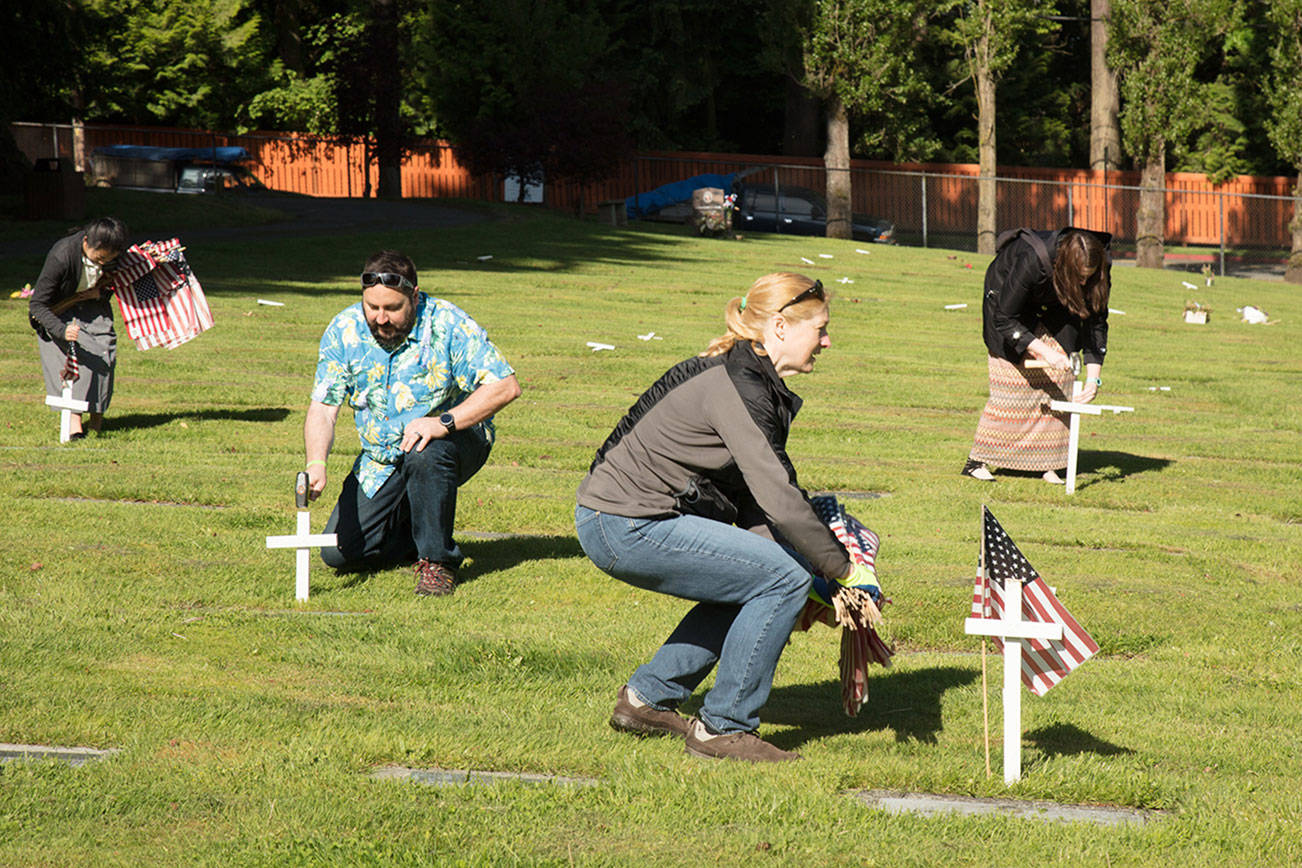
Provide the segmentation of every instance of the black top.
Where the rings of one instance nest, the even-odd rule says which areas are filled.
[[[68,322],[75,318],[87,323],[100,315],[112,319],[111,295],[103,291],[98,299],[83,301],[57,315],[51,308],[58,303],[69,298],[75,294],[83,273],[83,260],[82,243],[86,233],[78,231],[56,242],[49,252],[29,300],[29,317],[34,328],[45,337],[61,342]],[[104,269],[105,274],[113,269],[111,265]]]
[[[1001,246],[985,275],[983,309],[983,338],[990,354],[1016,364],[1022,360],[1039,326],[1043,325],[1068,354],[1081,350],[1087,363],[1102,364],[1107,348],[1108,326],[1106,309],[1082,319],[1063,306],[1053,289],[1051,263],[1064,230],[1053,231],[1018,230]],[[1092,232],[1107,247],[1112,239],[1109,233]],[[1103,267],[1110,275],[1111,257],[1106,256]]]

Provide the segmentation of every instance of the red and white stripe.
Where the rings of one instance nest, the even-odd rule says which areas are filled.
[[[174,238],[164,242],[146,242],[128,249],[116,273],[115,285],[121,314],[128,335],[141,351],[163,345],[171,350],[212,327],[213,319],[203,291],[197,279],[185,269],[179,239]],[[147,275],[152,276],[159,293],[155,298],[140,299],[134,287]]]
[[[1022,620],[1060,624],[1063,629],[1063,640],[1023,639],[1022,672],[1022,683],[1037,696],[1042,696],[1072,670],[1096,653],[1100,648],[1057,598],[1041,577],[1023,583],[1022,604]],[[998,581],[985,581],[979,576],[975,582],[970,617],[1002,619],[1004,614],[1003,588]],[[993,637],[996,647],[1002,651],[1003,643],[999,637]]]

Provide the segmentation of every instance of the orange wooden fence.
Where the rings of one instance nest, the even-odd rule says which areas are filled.
[[[226,134],[178,129],[85,125],[85,153],[105,144],[131,144],[176,147],[241,146],[250,153],[252,172],[271,189],[314,196],[355,197],[366,194],[365,145],[361,140],[343,143],[287,133]],[[1294,214],[1293,178],[1243,176],[1216,186],[1199,174],[1169,173],[1166,177],[1166,238],[1177,243],[1288,248],[1291,241],[1289,226]],[[999,167],[996,222],[999,227],[1076,225],[1113,232],[1121,241],[1133,239],[1139,180],[1138,172],[1097,172],[1086,170]],[[975,235],[978,167],[970,164],[895,164],[855,159],[852,163],[853,210],[892,219],[903,236],[969,236]],[[764,155],[646,151],[626,161],[609,180],[581,187],[565,182],[545,184],[544,201],[548,206],[576,213],[595,213],[600,202],[624,198],[699,174],[753,171],[752,181],[823,190],[825,179],[822,159]],[[402,196],[417,198],[458,197],[502,201],[502,178],[470,176],[446,143],[430,141],[414,144],[402,167]],[[73,154],[70,125],[15,124],[12,128],[21,148],[32,158]],[[372,160],[369,190],[373,196],[377,179]]]

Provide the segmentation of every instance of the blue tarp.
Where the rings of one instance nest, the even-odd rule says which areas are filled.
[[[730,192],[737,174],[702,174],[683,180],[664,185],[648,192],[626,198],[626,208],[628,219],[636,219],[656,212],[670,205],[691,200],[693,190],[704,187],[714,187],[723,189],[726,193]]]
[[[94,148],[93,154],[100,155],[158,161],[168,161],[189,162],[202,161],[220,164],[228,164],[250,159],[249,154],[243,147],[233,146],[226,146],[199,148],[161,147],[133,145],[113,145]]]

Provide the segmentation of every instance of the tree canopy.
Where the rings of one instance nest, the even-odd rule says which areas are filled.
[[[848,118],[851,156],[877,159],[974,161],[978,158],[976,93],[962,84],[972,72],[955,33],[960,33],[978,0],[929,3],[841,0],[835,5],[856,16],[858,61],[853,68],[829,66],[832,33],[811,31],[822,0],[496,0],[69,0],[14,0],[3,37],[6,90],[0,98],[0,120],[65,121],[74,115],[88,121],[204,127],[221,130],[282,129],[329,135],[379,134],[376,94],[396,92],[395,136],[447,135],[499,153],[488,162],[551,166],[554,172],[598,171],[596,153],[624,146],[694,150],[822,153],[824,130],[817,101],[830,95],[859,106]],[[1219,179],[1236,173],[1279,174],[1297,166],[1282,137],[1292,102],[1271,96],[1282,89],[1276,34],[1297,33],[1292,0],[1252,3],[1235,0],[1115,0],[1112,25],[1121,37],[1113,62],[1134,68],[1122,100],[1133,157],[1144,161],[1153,124],[1159,124],[1169,168],[1204,171]],[[1089,0],[1059,0],[1049,18],[1046,4],[1030,4],[1044,35],[1022,41],[1016,58],[999,75],[997,162],[1002,165],[1088,166]],[[1197,28],[1211,17],[1216,38],[1193,33],[1183,49],[1144,54],[1133,49],[1145,8],[1166,34]],[[397,42],[389,63],[397,85],[385,83],[373,36],[381,12],[392,15]],[[548,139],[547,148],[529,154],[528,142]]]

